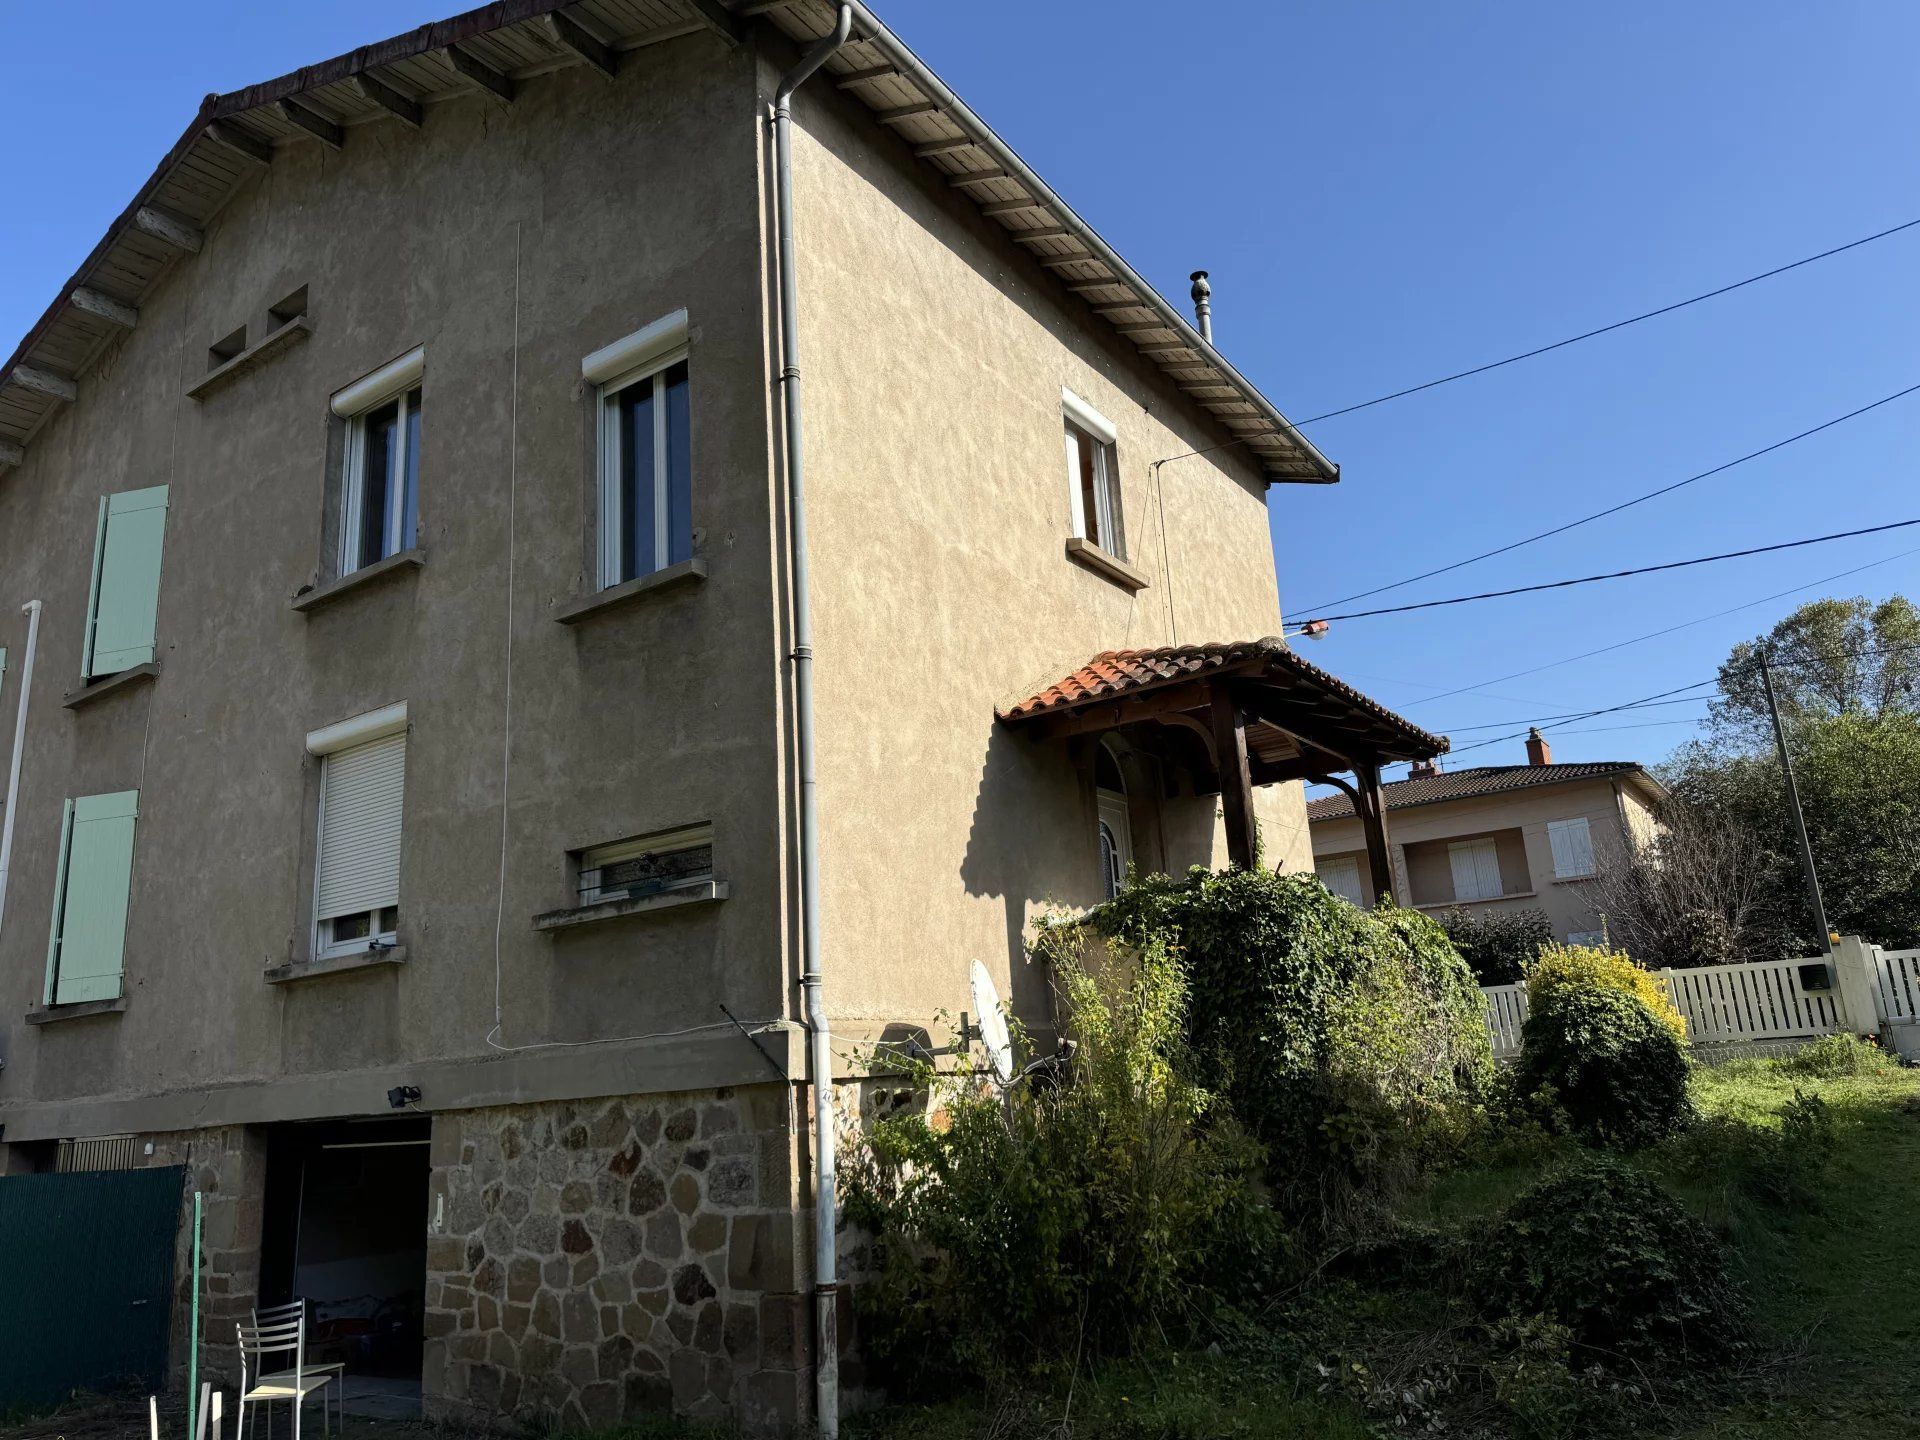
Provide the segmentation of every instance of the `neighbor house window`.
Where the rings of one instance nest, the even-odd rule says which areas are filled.
[[[1607,938],[1606,932],[1602,930],[1574,931],[1568,933],[1566,943],[1571,946],[1586,947],[1598,947],[1606,944]]]
[[[1126,554],[1117,460],[1117,431],[1103,416],[1071,391],[1063,391],[1064,438],[1074,535],[1123,560]]]
[[[578,903],[587,904],[639,898],[709,883],[714,879],[712,826],[705,824],[618,841],[577,852]]]
[[[598,564],[601,589],[621,584],[692,559],[693,550],[689,367],[686,311],[679,311],[585,358],[582,376],[596,386],[598,477]]]
[[[339,574],[347,575],[417,544],[424,351],[416,349],[334,395],[331,408],[346,421],[340,501]]]
[[[47,1006],[117,999],[122,991],[122,965],[139,798],[137,790],[67,799],[64,805],[44,997]]]
[[[1548,832],[1556,878],[1563,879],[1592,877],[1596,872],[1589,822],[1585,816],[1549,822]]]
[[[83,650],[82,679],[91,679],[111,675],[154,660],[158,592],[169,489],[166,485],[101,497]]]
[[[1455,899],[1462,901],[1486,900],[1500,897],[1503,892],[1496,842],[1491,837],[1450,843],[1448,849]]]
[[[315,885],[313,953],[316,959],[362,952],[396,944],[408,712],[403,702],[309,734],[306,748],[321,760]]]
[[[1357,857],[1349,855],[1331,857],[1316,861],[1316,871],[1324,886],[1332,893],[1357,906],[1364,905]]]

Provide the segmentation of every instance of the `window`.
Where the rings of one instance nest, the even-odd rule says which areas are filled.
[[[100,505],[83,653],[82,678],[88,680],[118,673],[155,659],[156,614],[168,496],[166,485],[102,497]]]
[[[1492,837],[1450,843],[1448,849],[1455,899],[1462,901],[1486,900],[1500,897],[1503,893],[1496,842]]]
[[[346,721],[308,736],[308,751],[320,757],[321,766],[314,908],[314,958],[325,958],[385,948],[396,943],[406,745],[407,710],[404,703]]]
[[[691,504],[690,392],[686,311],[679,311],[589,356],[583,362],[583,377],[596,385],[598,448],[598,527],[600,588],[618,585],[692,559],[693,543]]]
[[[1324,886],[1332,893],[1358,906],[1365,906],[1357,857],[1348,855],[1331,857],[1316,861],[1316,871]]]
[[[1574,931],[1567,934],[1566,943],[1571,946],[1586,947],[1599,947],[1607,944],[1607,933],[1602,929],[1592,931]]]
[[[580,851],[577,858],[579,904],[585,905],[639,898],[702,884],[714,880],[712,826],[700,825],[629,839]]]
[[[424,351],[417,348],[334,395],[331,408],[346,421],[339,514],[338,574],[347,575],[417,544],[418,502]]]
[[[1109,900],[1119,896],[1133,862],[1129,802],[1124,780],[1115,755],[1104,743],[1096,751],[1095,768],[1100,876],[1103,898]]]
[[[1121,560],[1126,557],[1117,457],[1117,431],[1104,417],[1070,391],[1063,391],[1064,435],[1074,534]]]
[[[121,993],[123,947],[129,904],[138,791],[72,798],[65,802],[47,966],[45,1001],[48,1006],[117,999]]]
[[[1596,870],[1592,846],[1589,822],[1585,816],[1549,822],[1547,827],[1556,878],[1561,879],[1592,877]]]

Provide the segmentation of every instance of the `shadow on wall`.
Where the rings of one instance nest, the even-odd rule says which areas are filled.
[[[1083,905],[1099,900],[1097,856],[1079,768],[1057,750],[1038,746],[1015,736],[996,723],[989,734],[960,875],[967,895],[1001,899],[1004,912],[1005,953],[1012,986],[1006,1001],[1016,1015],[1052,1028],[1051,997],[1045,974],[1026,961],[1026,932],[1030,913],[1046,904]],[[991,956],[982,956],[990,971],[996,969]]]

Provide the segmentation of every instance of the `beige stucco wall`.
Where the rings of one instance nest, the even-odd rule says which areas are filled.
[[[299,1112],[297,1090],[333,1075],[328,1109],[381,1108],[396,1065],[491,1056],[497,903],[504,1039],[509,1045],[622,1037],[720,1021],[720,1001],[747,1020],[785,1014],[777,681],[755,57],[703,35],[634,52],[611,83],[582,68],[524,82],[510,113],[471,97],[432,106],[422,132],[387,123],[354,128],[342,153],[295,143],[231,205],[143,307],[139,325],[0,481],[0,640],[15,660],[0,697],[0,773],[10,744],[28,599],[45,601],[0,962],[0,1120],[19,1138],[36,1103],[159,1092],[180,1097],[179,1126],[203,1122],[205,1089],[226,1086],[228,1120]],[[695,551],[710,567],[706,582],[567,628],[551,615],[585,589],[592,460],[580,357],[680,306],[691,315]],[[314,765],[302,748],[308,730],[402,699],[411,707],[400,898],[405,965],[271,986],[262,971],[308,954]],[[416,344],[427,348],[420,509],[426,564],[306,617],[288,599],[319,574],[329,393]],[[122,1014],[38,1027],[22,1023],[42,988],[63,796],[140,790]],[[103,492],[171,485],[159,605],[157,681],[69,712],[60,695],[76,684],[97,506]],[[717,869],[737,883],[725,904],[587,928],[556,939],[532,932],[531,916],[570,903],[567,849],[705,818],[715,824]],[[206,368],[206,347],[302,284],[309,285],[313,337],[198,403],[182,393]],[[509,632],[514,660],[505,890],[499,893]],[[532,1100],[547,1086],[516,1057],[494,1089]],[[717,1037],[756,1064],[745,1040]]]
[[[873,142],[870,122],[826,86],[803,93],[796,146],[815,599],[825,926],[837,1030],[968,1009],[967,967],[979,958],[1032,1016],[1038,989],[1021,962],[1022,932],[1046,904],[1085,905],[1099,898],[1091,744],[1037,744],[996,724],[993,713],[1107,649],[1259,637],[1281,627],[1264,485],[1252,465],[1231,452],[1166,465],[1154,492],[1149,462],[1218,443],[1222,437],[1124,342],[1089,328],[1084,308],[1005,236],[913,163],[903,142]],[[1062,387],[1081,395],[1115,425],[1129,558],[1152,582],[1134,594],[1067,559],[1071,503],[1060,438]],[[1164,799],[1143,826],[1169,864],[1225,863],[1215,797]],[[1306,863],[1303,799],[1294,785],[1263,790],[1259,801],[1267,863]]]
[[[1494,834],[1499,845],[1505,899],[1468,903],[1473,910],[1536,908],[1546,912],[1557,937],[1599,928],[1588,881],[1556,879],[1547,827],[1550,821],[1587,817],[1597,865],[1605,866],[1607,851],[1617,854],[1627,836],[1616,781],[1605,779],[1562,783],[1501,795],[1418,806],[1388,812],[1389,836],[1398,883],[1418,907],[1436,916],[1448,907],[1452,890],[1446,842]],[[1346,854],[1358,855],[1362,886],[1370,904],[1375,896],[1368,878],[1362,831],[1356,818],[1314,822],[1311,836],[1315,861]],[[1642,814],[1649,835],[1654,823],[1642,800],[1629,788],[1627,803]]]

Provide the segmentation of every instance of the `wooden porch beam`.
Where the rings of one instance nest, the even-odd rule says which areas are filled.
[[[502,105],[511,105],[515,98],[515,86],[512,78],[456,45],[447,47],[446,56],[451,67],[480,93]]]
[[[99,291],[84,287],[76,287],[70,294],[70,301],[76,309],[124,328],[133,328],[138,324],[139,310]]]
[[[1212,688],[1211,716],[1230,866],[1250,871],[1256,863],[1257,835],[1252,803],[1252,785],[1247,751],[1245,717],[1230,687],[1216,684]]]
[[[562,11],[555,10],[543,17],[548,34],[559,46],[575,55],[610,80],[618,73],[619,55],[612,47]]]
[[[354,85],[363,98],[413,129],[420,130],[424,121],[423,110],[419,103],[366,73],[354,76]]]
[[[1378,762],[1373,760],[1357,760],[1351,766],[1355,779],[1353,795],[1365,836],[1372,882],[1376,898],[1385,897],[1401,903],[1396,889],[1389,845],[1386,807]]]
[[[215,119],[205,127],[208,138],[229,151],[260,166],[271,166],[274,152],[271,144],[265,139],[229,121]]]
[[[344,149],[345,135],[343,128],[335,122],[292,99],[283,99],[278,104],[279,113],[292,125],[336,151]]]
[[[195,254],[202,248],[203,238],[201,230],[185,220],[159,207],[145,206],[135,211],[134,228],[140,232],[182,251]]]
[[[1210,702],[1210,687],[1202,680],[1171,685],[1133,697],[1089,704],[1068,713],[1042,717],[1028,723],[1031,732],[1044,739],[1058,739],[1105,732],[1124,725],[1149,721],[1167,721],[1180,712],[1205,710]]]

